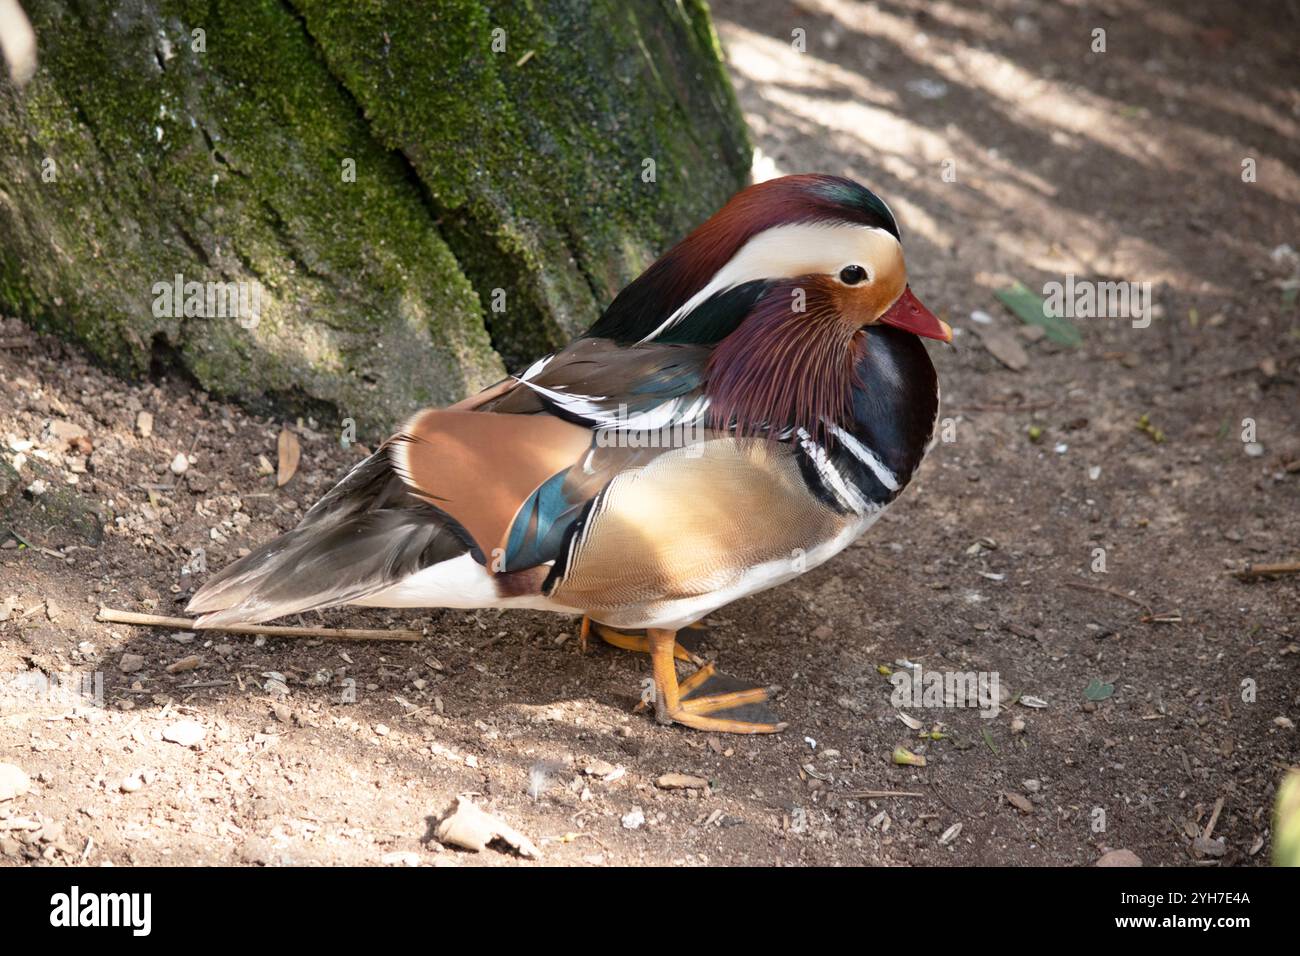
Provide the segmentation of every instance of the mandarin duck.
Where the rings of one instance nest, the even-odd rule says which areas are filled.
[[[235,562],[206,583],[187,605],[199,628],[261,622],[292,613],[338,606],[542,609],[583,616],[583,639],[592,630],[613,645],[650,654],[656,718],[708,731],[764,734],[785,728],[763,705],[770,692],[719,673],[686,650],[676,636],[722,605],[791,579],[838,554],[876,521],[912,478],[932,439],[939,403],[937,375],[919,336],[951,342],[951,329],[920,304],[909,288],[896,220],[883,200],[850,179],[796,174],[745,188],[620,292],[592,327],[568,346],[455,406],[421,411],[310,509],[299,526]],[[679,683],[678,659],[703,665]]]

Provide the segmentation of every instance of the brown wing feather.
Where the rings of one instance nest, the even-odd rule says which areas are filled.
[[[501,544],[517,511],[539,484],[582,459],[592,444],[591,431],[548,415],[520,416],[477,411],[427,410],[416,415],[391,441],[394,467],[413,492],[452,516],[467,530],[488,562]]]

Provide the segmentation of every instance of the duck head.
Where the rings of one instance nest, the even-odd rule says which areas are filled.
[[[910,291],[897,222],[885,202],[853,180],[826,175],[792,175],[746,187],[621,292],[588,334],[631,343],[687,343],[713,346],[707,388],[716,420],[745,430],[799,427],[818,433],[845,422],[852,413],[852,393],[872,326],[887,325],[918,336],[952,342],[952,331]]]

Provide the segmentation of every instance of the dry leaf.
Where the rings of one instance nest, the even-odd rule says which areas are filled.
[[[974,330],[985,348],[1001,363],[1012,370],[1019,371],[1030,365],[1030,357],[1023,347],[1010,332],[997,327],[976,325]]]
[[[900,745],[895,748],[892,755],[892,760],[894,764],[922,767],[926,766],[926,759],[924,756],[915,754],[908,749]]]
[[[196,669],[202,664],[203,660],[201,656],[197,655],[190,655],[182,658],[169,665],[165,668],[167,673],[174,674]]]
[[[435,837],[442,843],[480,852],[493,840],[498,838],[504,841],[524,857],[541,858],[541,852],[528,838],[501,820],[484,812],[466,797],[458,796],[454,808],[442,818],[435,831]]]
[[[1141,859],[1132,851],[1125,849],[1107,851],[1093,866],[1105,868],[1112,867],[1139,867],[1143,865]]]
[[[296,436],[286,427],[280,432],[277,443],[278,455],[277,487],[282,487],[290,481],[298,469],[301,453],[300,445]]]
[[[1004,791],[1004,796],[1010,804],[1020,811],[1026,814],[1031,814],[1034,809],[1032,802],[1021,794],[1013,791]]]

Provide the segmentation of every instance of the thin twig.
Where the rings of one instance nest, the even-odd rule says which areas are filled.
[[[977,412],[1002,412],[1011,413],[1042,410],[1056,405],[1056,400],[1043,400],[1039,401],[1019,404],[1002,404],[982,403],[948,406],[948,410],[960,412],[972,411]]]
[[[1225,804],[1225,798],[1221,795],[1216,801],[1210,818],[1204,830],[1202,835],[1205,840],[1209,840],[1220,816],[1222,810]]]
[[[1253,564],[1249,562],[1242,568],[1228,573],[1241,579],[1245,580],[1267,576],[1300,573],[1300,561],[1293,561],[1271,564]]]
[[[926,795],[920,792],[883,790],[862,790],[858,791],[845,791],[842,796],[856,799],[872,799],[894,797],[919,798]]]
[[[15,529],[9,527],[8,532],[11,535],[21,544],[32,550],[37,550],[37,546],[35,545],[27,539]]]
[[[0,349],[21,349],[30,347],[35,344],[35,339],[27,337],[16,337],[12,338],[0,338]]]
[[[1143,601],[1117,590],[1103,586],[1090,584],[1079,581],[1067,580],[1065,585],[1076,588],[1104,594],[1124,600],[1140,608],[1149,610],[1149,606]]]
[[[1172,609],[1168,611],[1156,612],[1143,615],[1138,619],[1142,623],[1181,623],[1183,619],[1179,610]]]
[[[261,625],[230,625],[200,629],[239,634],[262,635],[282,637],[315,637],[340,640],[417,642],[422,639],[420,633],[410,630],[389,630]],[[97,621],[175,628],[186,630],[197,630],[195,622],[190,619],[137,613],[101,607],[96,617]]]
[[[21,544],[31,551],[43,554],[63,561],[67,561],[67,555],[42,546],[37,545],[30,541],[13,528],[11,527],[6,530]]]
[[[1257,360],[1253,363],[1235,367],[1195,379],[1183,380],[1173,385],[1173,390],[1180,391],[1206,384],[1216,382],[1251,372],[1263,372],[1262,364],[1263,360]],[[1272,357],[1278,369],[1282,368],[1294,358],[1300,357],[1300,353],[1293,353],[1279,357]]]

